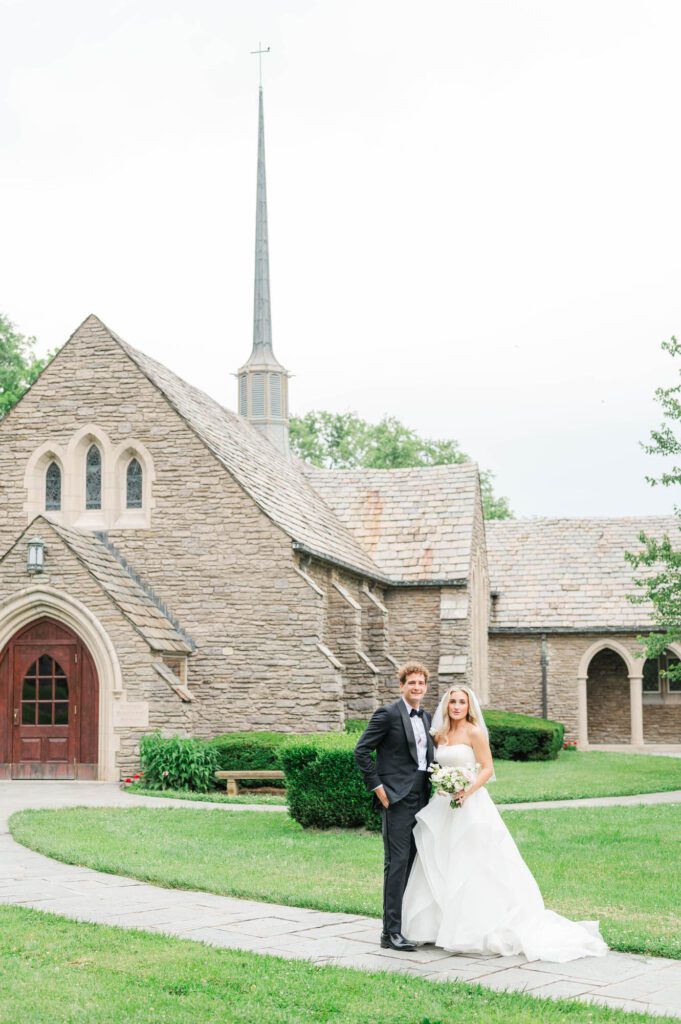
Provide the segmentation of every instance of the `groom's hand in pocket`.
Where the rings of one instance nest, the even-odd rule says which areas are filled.
[[[376,796],[384,808],[388,808],[390,804],[385,791],[384,787],[381,785],[374,790]]]

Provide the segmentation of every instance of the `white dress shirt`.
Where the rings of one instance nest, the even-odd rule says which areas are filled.
[[[417,749],[418,761],[418,769],[421,771],[427,771],[427,738],[425,726],[423,718],[415,714],[410,720],[413,731]],[[403,702],[409,715],[412,709],[411,705],[402,697]]]

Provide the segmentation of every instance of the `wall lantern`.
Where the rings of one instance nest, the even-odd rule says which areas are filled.
[[[28,541],[27,562],[27,571],[30,573],[38,573],[43,571],[44,567],[44,543],[42,539],[37,536]]]

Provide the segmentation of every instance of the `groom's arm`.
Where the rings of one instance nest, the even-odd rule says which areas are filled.
[[[389,720],[387,707],[380,707],[373,715],[367,727],[361,736],[355,748],[355,760],[364,778],[366,788],[372,792],[382,785],[375,763],[371,755],[380,745],[389,731]]]

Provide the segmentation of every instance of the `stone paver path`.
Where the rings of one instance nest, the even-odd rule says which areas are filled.
[[[81,806],[129,806],[133,804],[242,811],[249,805],[204,804],[136,797],[121,792],[115,784],[0,782],[0,903],[14,904],[60,914],[73,919],[157,932],[218,946],[354,968],[404,972],[432,981],[471,981],[496,990],[524,991],[534,996],[569,997],[627,1010],[681,1018],[681,961],[617,953],[560,964],[526,961],[524,957],[486,957],[451,955],[430,945],[402,954],[378,947],[379,921],[350,914],[328,913],[217,896],[210,894],[165,889],[129,879],[57,862],[17,845],[8,832],[9,815],[23,808]]]

